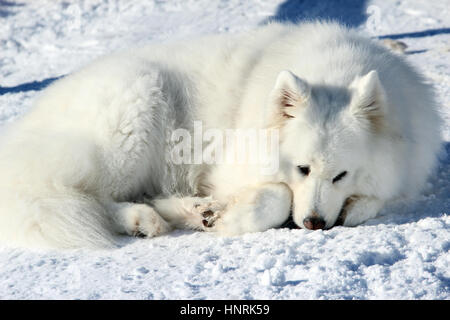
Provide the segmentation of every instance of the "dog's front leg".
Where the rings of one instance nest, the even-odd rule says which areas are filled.
[[[208,226],[212,218],[220,216],[225,209],[226,205],[212,199],[212,197],[179,197],[173,196],[168,198],[154,199],[146,202],[152,207],[172,226],[176,228],[184,229],[205,230]]]
[[[282,183],[268,183],[255,187],[250,187],[240,191],[239,193],[233,196],[227,206],[226,210],[217,216],[211,216],[208,231],[216,232],[222,235],[237,235],[252,232],[258,232],[267,230],[279,226],[288,219],[292,201],[292,192],[286,184]]]

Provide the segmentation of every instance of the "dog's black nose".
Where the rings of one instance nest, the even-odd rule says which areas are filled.
[[[325,220],[319,217],[308,217],[304,219],[303,222],[304,225],[307,229],[312,230],[324,229],[325,225]]]

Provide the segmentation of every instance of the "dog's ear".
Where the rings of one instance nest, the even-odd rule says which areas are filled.
[[[289,71],[285,70],[279,73],[274,87],[270,95],[271,104],[275,107],[275,114],[284,118],[294,118],[298,108],[301,108],[309,98],[311,91],[309,84]]]
[[[356,79],[352,84],[355,92],[350,105],[350,111],[353,116],[363,124],[365,124],[375,131],[379,131],[385,124],[385,112],[386,114],[385,95],[376,70],[373,70],[361,77]]]

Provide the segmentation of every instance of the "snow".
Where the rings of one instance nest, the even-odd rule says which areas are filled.
[[[175,38],[185,38],[207,33],[228,32],[234,33],[250,29],[274,17],[286,21],[319,18],[337,19],[373,37],[390,37],[408,44],[407,59],[419,68],[435,86],[445,124],[443,135],[446,142],[441,155],[439,169],[432,177],[424,193],[413,203],[395,203],[384,209],[378,217],[354,228],[337,227],[326,231],[278,229],[235,237],[223,238],[207,233],[179,231],[154,239],[121,238],[121,248],[110,250],[33,251],[0,247],[0,299],[450,299],[450,215],[450,3],[446,0],[355,1],[235,0],[226,1],[212,0],[142,0],[25,1],[0,0],[0,126],[11,124],[27,111],[40,90],[56,78],[67,74],[103,54],[124,48]]]

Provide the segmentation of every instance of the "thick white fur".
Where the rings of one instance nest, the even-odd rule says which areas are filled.
[[[203,212],[210,210],[217,220],[211,230],[226,234],[260,231],[277,226],[287,219],[292,201],[294,221],[301,227],[305,218],[314,215],[324,219],[328,228],[334,225],[346,199],[354,195],[358,200],[348,207],[344,225],[356,225],[376,215],[385,202],[400,196],[414,196],[421,188],[433,168],[440,143],[439,122],[432,90],[420,75],[400,57],[336,24],[319,22],[300,25],[272,24],[242,35],[218,35],[183,42],[151,46],[102,58],[81,70],[57,81],[42,93],[30,113],[13,125],[3,137],[0,152],[0,240],[14,245],[70,247],[114,245],[114,233],[157,235],[176,227],[204,229]],[[275,127],[280,129],[280,168],[274,175],[262,175],[256,165],[174,165],[168,159],[171,131],[177,128],[192,130],[193,120],[202,120],[204,128],[262,128]],[[303,177],[298,170],[298,165],[309,165],[311,174]],[[285,89],[293,100],[288,107],[280,100]],[[332,178],[345,170],[348,174],[340,181],[332,184]]]

